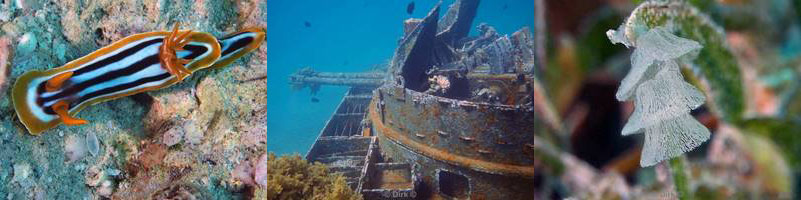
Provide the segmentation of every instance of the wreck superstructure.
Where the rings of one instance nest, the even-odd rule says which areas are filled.
[[[531,34],[526,27],[510,36],[500,35],[489,25],[478,25],[480,37],[467,37],[478,6],[478,0],[461,0],[453,3],[443,18],[439,19],[440,5],[435,6],[424,19],[408,19],[403,26],[406,32],[384,74],[367,73],[355,74],[321,73],[306,68],[289,79],[294,86],[310,86],[314,92],[322,84],[346,85],[351,87],[307,154],[307,160],[325,163],[335,172],[342,172],[352,189],[362,192],[366,199],[433,199],[445,198],[500,199],[532,199],[535,195],[536,174],[535,147],[535,114],[533,100],[534,43]]]

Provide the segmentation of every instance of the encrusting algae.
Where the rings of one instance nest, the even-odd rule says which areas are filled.
[[[266,193],[266,199],[275,200],[310,199],[321,200],[321,199],[342,200],[358,200],[362,199],[361,194],[352,191],[345,181],[345,179],[342,175],[330,173],[325,165],[320,163],[310,163],[303,159],[298,155],[277,157],[270,153],[266,163],[268,170]],[[312,191],[307,188],[314,188]]]
[[[239,59],[232,59],[228,67],[212,70],[198,70],[171,86],[85,107],[79,114],[69,113],[73,117],[87,119],[90,123],[80,126],[56,126],[47,130],[48,137],[35,137],[15,113],[13,84],[19,81],[24,73],[32,71],[46,72],[132,35],[157,30],[170,30],[176,22],[184,22],[181,28],[193,30],[190,35],[206,33],[214,36],[214,40],[219,41],[230,33],[237,33],[251,27],[266,27],[266,2],[260,0],[235,2],[219,0],[191,1],[113,1],[109,0],[87,1],[36,2],[37,6],[22,8],[14,1],[0,2],[0,38],[11,39],[7,47],[13,54],[4,54],[12,64],[0,67],[6,76],[0,101],[0,137],[4,143],[0,147],[0,169],[11,169],[16,165],[28,176],[16,176],[19,181],[11,182],[14,170],[0,170],[0,186],[2,198],[23,199],[148,199],[154,196],[173,198],[181,197],[171,191],[186,191],[198,199],[252,198],[256,194],[264,194],[263,186],[249,185],[243,188],[227,187],[231,172],[236,165],[249,159],[255,160],[266,151],[264,147],[266,138],[264,116],[266,79],[243,81],[263,76],[266,71],[266,46],[264,38],[252,42],[259,46]],[[165,131],[177,127],[193,130],[173,146],[160,144]],[[91,132],[97,139],[97,155],[92,157],[86,142]],[[182,50],[178,50],[175,56],[182,56]],[[169,185],[181,185],[175,190]]]

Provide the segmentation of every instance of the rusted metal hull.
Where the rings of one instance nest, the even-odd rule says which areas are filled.
[[[349,153],[351,148],[341,146],[364,143],[343,141],[365,141],[367,137],[372,140],[368,148],[357,148],[368,153],[359,155],[361,174],[347,173],[352,187],[363,194],[367,199],[533,199],[542,185],[537,179],[542,160],[535,160],[535,138],[554,139],[545,133],[537,133],[533,97],[533,75],[529,74],[534,64],[530,32],[525,28],[509,37],[500,35],[489,25],[479,25],[480,37],[466,38],[478,7],[479,0],[457,0],[440,21],[440,4],[435,5],[424,19],[407,20],[405,33],[384,76],[364,73],[358,74],[323,73],[307,69],[301,71],[290,79],[297,89],[309,85],[314,93],[320,85],[329,84],[370,88],[370,94],[352,89],[324,129],[308,156],[309,160],[348,159],[357,157],[340,157],[338,152]],[[326,163],[336,169],[343,168],[334,161]],[[329,145],[334,137],[340,137],[337,145]]]
[[[371,123],[371,130],[379,139],[379,145],[383,154],[397,162],[404,162],[412,164],[419,174],[424,183],[420,191],[422,196],[469,197],[476,199],[530,199],[534,197],[535,177],[534,157],[530,149],[534,140],[534,114],[531,108],[476,103],[433,96],[396,86],[385,86],[375,91],[367,116]],[[441,179],[444,175],[467,181],[457,181],[457,185],[443,191],[442,186],[454,181]]]

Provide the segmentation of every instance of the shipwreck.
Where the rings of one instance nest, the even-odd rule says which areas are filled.
[[[549,138],[546,134],[537,136],[534,99],[534,82],[535,54],[532,33],[525,27],[510,35],[502,35],[486,24],[477,25],[479,36],[468,37],[479,4],[479,0],[459,0],[450,6],[443,17],[439,19],[440,5],[434,6],[424,19],[409,19],[404,22],[404,34],[391,61],[383,69],[361,73],[341,73],[317,72],[310,68],[302,69],[288,79],[294,88],[311,88],[313,92],[319,90],[321,85],[338,85],[350,88],[306,155],[307,160],[326,164],[332,171],[344,174],[351,188],[363,194],[366,199],[534,199],[537,185],[544,184],[538,172],[542,170],[536,159],[535,138]]]

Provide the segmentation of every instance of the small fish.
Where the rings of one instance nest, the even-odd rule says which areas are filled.
[[[312,97],[311,100],[311,102],[315,103],[319,103],[320,101],[318,98],[314,97]]]
[[[311,23],[308,21],[304,21],[304,26],[308,28],[311,27]]]
[[[504,4],[502,10],[507,10],[508,6],[508,4]]]
[[[415,4],[414,1],[411,1],[411,2],[407,4],[407,10],[406,8],[407,13],[411,15],[413,12],[415,8]]]

